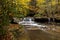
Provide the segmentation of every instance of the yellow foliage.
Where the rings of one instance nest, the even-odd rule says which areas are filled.
[[[44,0],[37,0],[37,3],[40,4],[44,3],[46,1]]]
[[[29,8],[29,2],[32,0],[17,0],[17,4],[18,3],[24,7],[22,8]]]
[[[26,4],[30,2],[30,0],[17,0],[17,2],[23,5],[28,5]]]
[[[56,5],[57,4],[56,0],[52,0],[51,4],[52,2],[52,5]]]

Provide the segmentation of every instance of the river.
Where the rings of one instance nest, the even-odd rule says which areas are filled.
[[[55,26],[52,26],[51,24],[50,26],[52,26],[53,29],[56,26],[56,30],[55,31],[51,29],[51,30],[49,30],[47,31],[47,30],[44,31],[40,29],[36,29],[36,30],[29,30],[26,28],[26,29],[28,36],[30,38],[30,40],[60,40],[60,26],[57,26],[55,25]],[[47,25],[49,27],[49,25]],[[58,30],[59,29],[59,30]],[[58,30],[58,31],[57,31]]]
[[[28,35],[30,39],[31,40],[60,40],[60,37],[58,36],[47,33],[41,30],[28,30]]]

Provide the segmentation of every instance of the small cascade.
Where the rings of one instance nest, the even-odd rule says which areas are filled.
[[[48,23],[50,23],[50,18],[48,18]]]

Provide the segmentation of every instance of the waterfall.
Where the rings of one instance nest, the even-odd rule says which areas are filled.
[[[48,23],[50,23],[50,18],[48,18]]]

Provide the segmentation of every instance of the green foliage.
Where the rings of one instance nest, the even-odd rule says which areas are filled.
[[[6,36],[6,30],[4,30],[0,25],[0,35],[4,36],[5,34]]]

